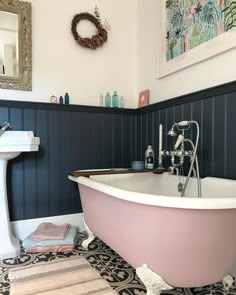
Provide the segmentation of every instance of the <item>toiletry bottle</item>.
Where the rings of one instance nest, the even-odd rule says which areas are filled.
[[[65,104],[69,104],[69,96],[67,92],[65,93],[64,102]]]
[[[99,104],[102,108],[103,104],[103,97],[102,93],[100,93],[99,100]]]
[[[105,97],[105,107],[111,107],[111,97],[109,93],[107,93]]]
[[[119,106],[120,108],[124,108],[125,107],[124,98],[123,96],[120,97]]]
[[[54,95],[53,94],[50,98],[51,103],[57,103],[57,97]]]
[[[148,145],[148,147],[145,152],[145,168],[148,169],[154,169],[154,152],[151,145]]]
[[[63,104],[63,97],[61,95],[59,99],[59,104]]]
[[[117,91],[114,91],[114,93],[112,97],[112,107],[117,108],[119,107],[119,98],[117,94]]]

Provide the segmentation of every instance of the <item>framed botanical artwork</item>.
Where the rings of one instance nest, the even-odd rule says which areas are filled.
[[[156,0],[157,22],[157,36],[158,63],[157,67],[158,71],[158,78],[161,78],[197,63],[205,60],[236,47],[236,4],[235,0],[216,0],[212,1],[208,0]]]
[[[147,89],[148,90],[141,91],[139,94],[139,98],[138,107],[143,107],[148,105],[149,101],[149,90]]]

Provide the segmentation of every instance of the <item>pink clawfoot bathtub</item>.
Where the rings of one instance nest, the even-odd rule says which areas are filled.
[[[195,287],[207,285],[223,280],[224,285],[229,287],[233,280],[229,275],[236,261],[236,181],[209,177],[202,179],[203,198],[196,198],[196,180],[191,179],[187,193],[187,197],[178,197],[177,186],[180,179],[176,176],[166,174],[158,175],[151,173],[99,175],[87,177],[68,177],[72,180],[78,182],[83,209],[84,219],[89,230],[89,242],[96,235],[114,250],[125,260],[136,269],[137,273],[147,288],[147,294],[159,294],[161,290],[176,287]]]

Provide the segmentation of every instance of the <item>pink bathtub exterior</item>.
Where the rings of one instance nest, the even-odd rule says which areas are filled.
[[[207,285],[222,280],[225,275],[229,274],[233,267],[236,257],[236,209],[218,209],[214,210],[202,209],[193,209],[171,208],[160,206],[154,206],[132,202],[114,197],[110,195],[84,185],[79,183],[79,187],[85,221],[91,231],[108,245],[130,264],[135,268],[142,266],[145,263],[152,270],[163,278],[169,284],[176,287],[195,287]]]

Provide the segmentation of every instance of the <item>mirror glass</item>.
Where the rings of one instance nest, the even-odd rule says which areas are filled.
[[[2,11],[0,11],[0,75],[4,75],[12,77],[17,77],[19,74],[19,49],[18,44],[19,46],[18,38],[19,40],[18,28],[19,24],[18,19],[18,14]]]
[[[32,90],[32,34],[31,3],[17,0],[0,0],[0,88],[8,89],[29,91]]]

